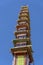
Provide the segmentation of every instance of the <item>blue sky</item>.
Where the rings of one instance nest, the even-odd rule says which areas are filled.
[[[35,65],[43,65],[43,0],[0,0],[0,65],[12,65],[12,61],[13,57],[10,51],[10,48],[14,46],[13,45],[12,40],[15,39],[14,32],[16,29],[16,24],[17,24],[16,20],[18,20],[18,15],[20,11],[20,7],[24,5],[28,5],[29,7],[30,15],[31,29],[31,34],[32,46],[34,53],[33,52],[34,61]]]

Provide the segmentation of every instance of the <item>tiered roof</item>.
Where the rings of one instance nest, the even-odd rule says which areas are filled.
[[[11,51],[14,56],[14,54],[23,53],[21,54],[25,53],[28,53],[30,61],[31,62],[33,62],[32,51],[33,53],[32,48],[32,47],[30,35],[30,20],[28,8],[27,6],[23,6],[21,9],[19,16],[19,18],[17,22],[18,22],[17,27],[16,25],[17,31],[15,33],[16,38],[17,39],[13,40],[13,43],[15,47],[11,49]],[[24,44],[25,45],[20,45],[20,44]],[[16,45],[19,44],[19,46]],[[25,33],[25,37],[24,35]],[[26,43],[25,44],[25,42],[26,42]]]

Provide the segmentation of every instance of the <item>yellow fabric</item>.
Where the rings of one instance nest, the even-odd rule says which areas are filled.
[[[24,65],[24,58],[25,60],[24,56],[18,56],[17,59],[17,61],[16,65]]]

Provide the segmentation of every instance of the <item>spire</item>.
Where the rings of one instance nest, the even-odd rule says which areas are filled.
[[[16,28],[17,30],[14,33],[16,38],[15,40],[13,40],[14,48],[11,48],[11,51],[14,57],[15,56],[16,61],[13,61],[14,64],[17,65],[17,64],[20,65],[21,62],[23,62],[22,65],[24,65],[24,64],[27,65],[27,60],[29,60],[28,63],[30,64],[31,63],[33,62],[33,57],[32,57],[32,53],[33,51],[32,50],[31,38],[30,38],[31,34],[30,34],[30,16],[29,16],[28,6],[22,6],[19,14],[18,20],[17,21],[18,24],[17,25]],[[21,58],[21,61],[20,61]],[[28,59],[26,60],[26,59]],[[28,58],[27,57],[28,57]],[[20,62],[19,61],[20,61]],[[15,63],[16,62],[16,63]]]

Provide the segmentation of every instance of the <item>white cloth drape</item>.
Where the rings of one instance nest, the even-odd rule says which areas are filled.
[[[29,59],[27,55],[27,65],[29,65]]]
[[[12,65],[15,65],[15,55],[12,62]]]

